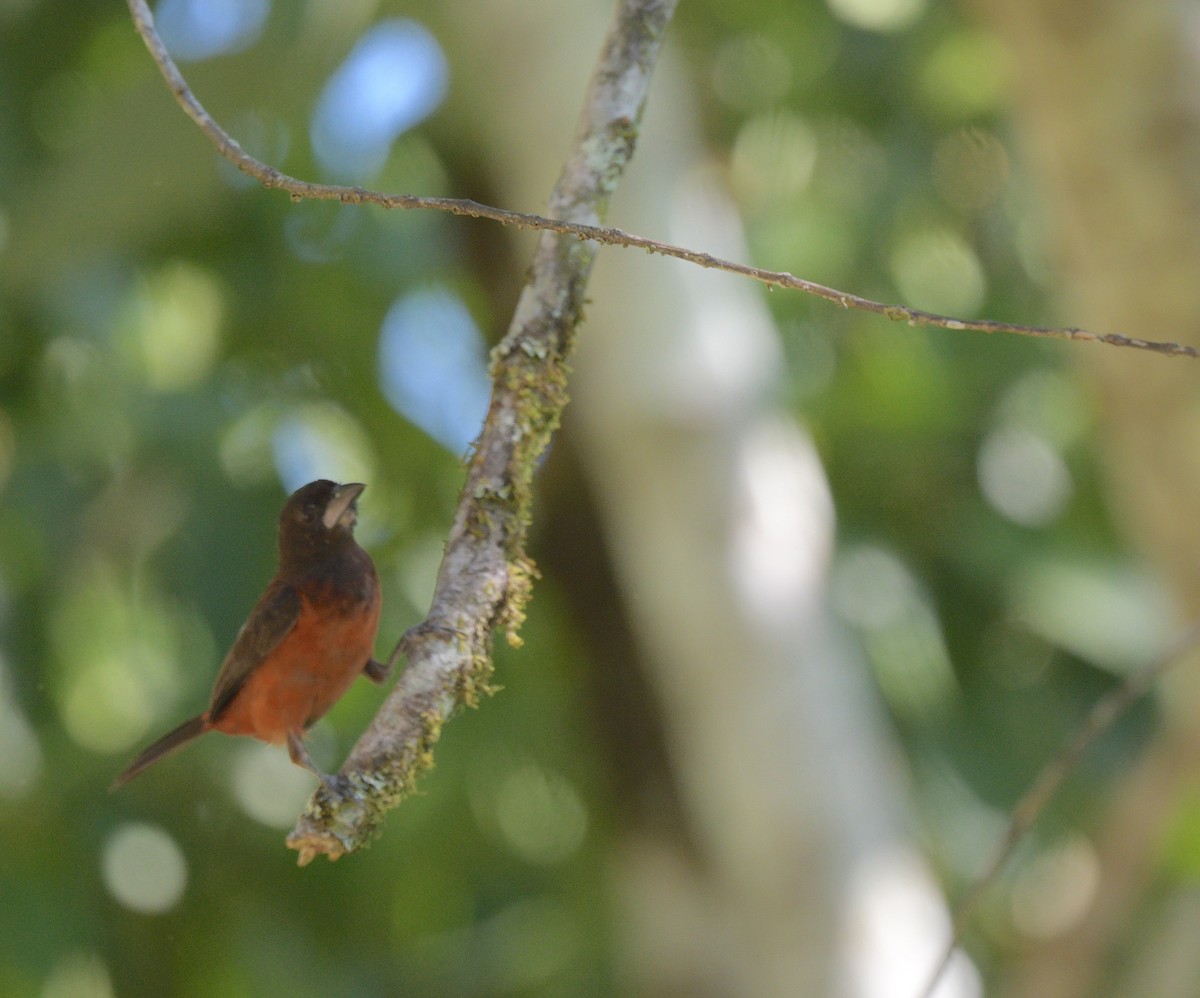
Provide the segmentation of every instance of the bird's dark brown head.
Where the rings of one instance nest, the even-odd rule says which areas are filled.
[[[328,480],[317,480],[302,487],[290,496],[281,513],[279,523],[280,569],[302,568],[345,548],[354,546],[353,529],[357,521],[357,499],[366,486],[361,483],[338,484]]]

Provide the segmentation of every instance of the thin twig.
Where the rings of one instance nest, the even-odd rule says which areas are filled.
[[[989,889],[1019,844],[1041,815],[1064,781],[1076,768],[1084,755],[1113,725],[1136,702],[1173,666],[1200,642],[1200,622],[1177,637],[1166,650],[1133,673],[1121,684],[1096,702],[1083,722],[1039,774],[1035,781],[1013,809],[1006,830],[989,859],[957,905],[952,925],[952,933],[928,982],[920,998],[931,998],[962,939],[965,928],[985,892]]]
[[[1092,342],[1149,351],[1169,356],[1200,357],[1200,349],[1181,343],[1147,340],[1114,333],[1102,334],[1075,327],[1050,327],[952,317],[896,304],[889,304],[832,288],[788,273],[750,266],[610,227],[497,208],[468,199],[381,193],[358,186],[320,184],[294,178],[250,155],[208,113],[191,91],[154,29],[152,16],[144,0],[128,0],[134,22],[177,102],[226,159],[267,188],[285,191],[296,201],[307,199],[337,201],[346,204],[371,204],[387,209],[434,210],[461,216],[486,219],[524,229],[551,231],[602,244],[637,248],[644,251],[751,278],[767,286],[801,291],[845,308],[877,314],[913,326],[926,326],[958,331],[1013,334],[1037,338]]]

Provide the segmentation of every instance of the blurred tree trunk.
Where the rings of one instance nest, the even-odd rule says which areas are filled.
[[[1037,3],[979,0],[977,4],[1011,50],[1019,135],[1044,199],[1047,231],[1056,254],[1063,320],[1099,330],[1200,345],[1200,74],[1196,65],[1197,9],[1168,1],[1126,3],[1115,0],[1049,0]],[[1144,934],[1147,953],[1133,956],[1129,976],[1113,985],[1113,956],[1136,919],[1159,917],[1139,912],[1167,819],[1200,761],[1200,691],[1194,662],[1176,674],[1171,720],[1143,760],[1114,794],[1110,814],[1097,835],[1104,876],[1091,911],[1075,929],[1032,950],[1007,993],[1045,998],[1085,994],[1193,995],[1200,970],[1193,934],[1160,930]],[[1200,616],[1200,520],[1195,514],[1200,493],[1200,365],[1123,351],[1081,347],[1071,352],[1099,398],[1114,512],[1120,524],[1162,574],[1186,620]]]
[[[626,986],[636,994],[697,996],[892,995],[916,993],[946,932],[945,913],[931,879],[902,833],[905,810],[897,759],[861,664],[828,616],[825,578],[833,542],[833,509],[822,469],[807,434],[770,401],[782,368],[782,352],[759,290],[743,281],[630,252],[605,251],[597,266],[575,366],[567,429],[594,501],[632,643],[612,638],[593,654],[636,651],[647,672],[640,688],[656,701],[660,732],[643,739],[632,713],[604,719],[617,738],[664,748],[652,758],[624,757],[635,770],[668,763],[663,783],[626,773],[622,786],[641,785],[614,869]],[[561,95],[581,93],[606,10],[536,3],[498,23],[485,3],[455,9],[451,63],[478,67],[462,85],[482,88],[457,104],[476,116],[463,126],[478,139],[503,204],[530,210],[544,203],[575,105]],[[667,60],[658,70],[636,158],[614,204],[613,224],[745,259],[738,222],[718,187],[705,179],[695,117],[681,72]],[[518,81],[500,106],[492,80]],[[520,46],[495,43],[500,34],[522,39]],[[574,553],[555,551],[557,566]],[[971,993],[953,984],[945,995]],[[624,663],[600,664],[619,674]]]

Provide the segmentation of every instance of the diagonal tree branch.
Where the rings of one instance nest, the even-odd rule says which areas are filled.
[[[268,189],[283,190],[295,200],[330,200],[350,204],[372,204],[386,209],[435,210],[462,216],[486,219],[519,228],[554,232],[598,243],[630,247],[747,277],[770,287],[797,290],[845,308],[873,313],[914,326],[930,326],[949,330],[1022,335],[1036,338],[1093,342],[1154,352],[1169,356],[1200,357],[1200,350],[1189,345],[1137,338],[1115,333],[1102,334],[1075,327],[1032,326],[985,319],[975,320],[948,316],[862,297],[782,272],[755,267],[591,222],[519,212],[485,205],[473,200],[385,193],[354,186],[320,184],[294,178],[250,155],[211,117],[192,92],[154,28],[153,19],[144,0],[127,0],[134,22],[177,102],[214,144],[220,154]]]
[[[476,442],[426,621],[400,642],[409,662],[397,685],[341,769],[347,791],[336,796],[319,787],[288,840],[303,865],[322,852],[333,859],[366,843],[378,827],[385,812],[410,792],[415,776],[430,763],[429,752],[443,722],[459,703],[473,704],[490,688],[492,630],[502,626],[514,645],[536,570],[525,552],[533,473],[566,404],[566,367],[598,245],[545,231],[506,335],[492,353],[493,394],[483,429]],[[633,152],[652,72],[677,0],[621,0],[588,87],[572,150],[549,200],[552,214],[591,226],[599,222]]]
[[[525,552],[532,473],[566,405],[566,365],[599,241],[576,238],[595,231],[633,151],[651,75],[677,0],[621,0],[588,89],[573,148],[550,199],[550,212],[565,221],[546,224],[508,332],[492,355],[493,394],[484,427],[476,443],[438,577],[430,613],[424,623],[403,638],[390,658],[407,653],[408,667],[341,769],[338,792],[319,787],[288,840],[302,866],[321,853],[333,859],[366,843],[379,827],[385,813],[411,791],[416,776],[431,764],[431,751],[443,723],[459,704],[474,704],[490,689],[492,633],[499,626],[515,644],[535,569]],[[297,197],[313,196],[399,207],[448,207],[437,199],[389,198],[356,189],[325,188],[295,181],[247,156],[196,102],[157,35],[145,0],[128,0],[134,21],[180,103],[226,156],[268,186],[282,187]],[[479,214],[517,222],[522,217],[477,206]]]
[[[536,570],[525,552],[533,471],[566,405],[566,366],[599,242],[579,240],[579,233],[603,231],[598,224],[633,152],[651,75],[677,0],[621,0],[588,88],[573,147],[550,199],[550,211],[565,222],[547,222],[508,332],[492,353],[493,393],[483,430],[476,441],[426,620],[403,637],[388,660],[391,666],[405,653],[408,667],[341,769],[337,792],[320,786],[287,841],[303,866],[321,853],[335,859],[366,844],[379,828],[386,812],[411,792],[418,774],[432,764],[432,749],[443,723],[460,704],[473,705],[490,690],[492,634],[501,627],[514,645]],[[226,156],[267,185],[291,190],[294,184],[320,198],[335,189],[301,184],[248,157],[195,100],[159,38],[145,0],[128,0],[133,20],[180,103]],[[437,199],[403,198],[388,202],[393,207],[431,207]],[[378,203],[380,196],[348,189],[342,200]],[[508,215],[479,205],[479,214]]]

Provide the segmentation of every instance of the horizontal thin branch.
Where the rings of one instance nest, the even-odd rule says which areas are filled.
[[[383,193],[357,186],[319,184],[292,177],[248,154],[207,112],[189,88],[154,29],[152,17],[144,0],[127,0],[135,24],[179,105],[210,139],[222,156],[267,188],[285,191],[296,201],[311,199],[375,205],[386,209],[433,210],[461,216],[485,219],[524,229],[550,231],[602,244],[638,248],[644,251],[751,278],[767,286],[801,291],[845,308],[877,314],[915,326],[930,326],[949,330],[1023,335],[1036,338],[1092,342],[1149,351],[1169,356],[1200,357],[1198,348],[1173,342],[1147,340],[1114,333],[1103,334],[1076,327],[1033,326],[989,320],[972,320],[938,314],[902,305],[881,302],[810,281],[787,272],[774,271],[726,260],[720,257],[605,226],[563,220],[489,206],[472,200]]]

